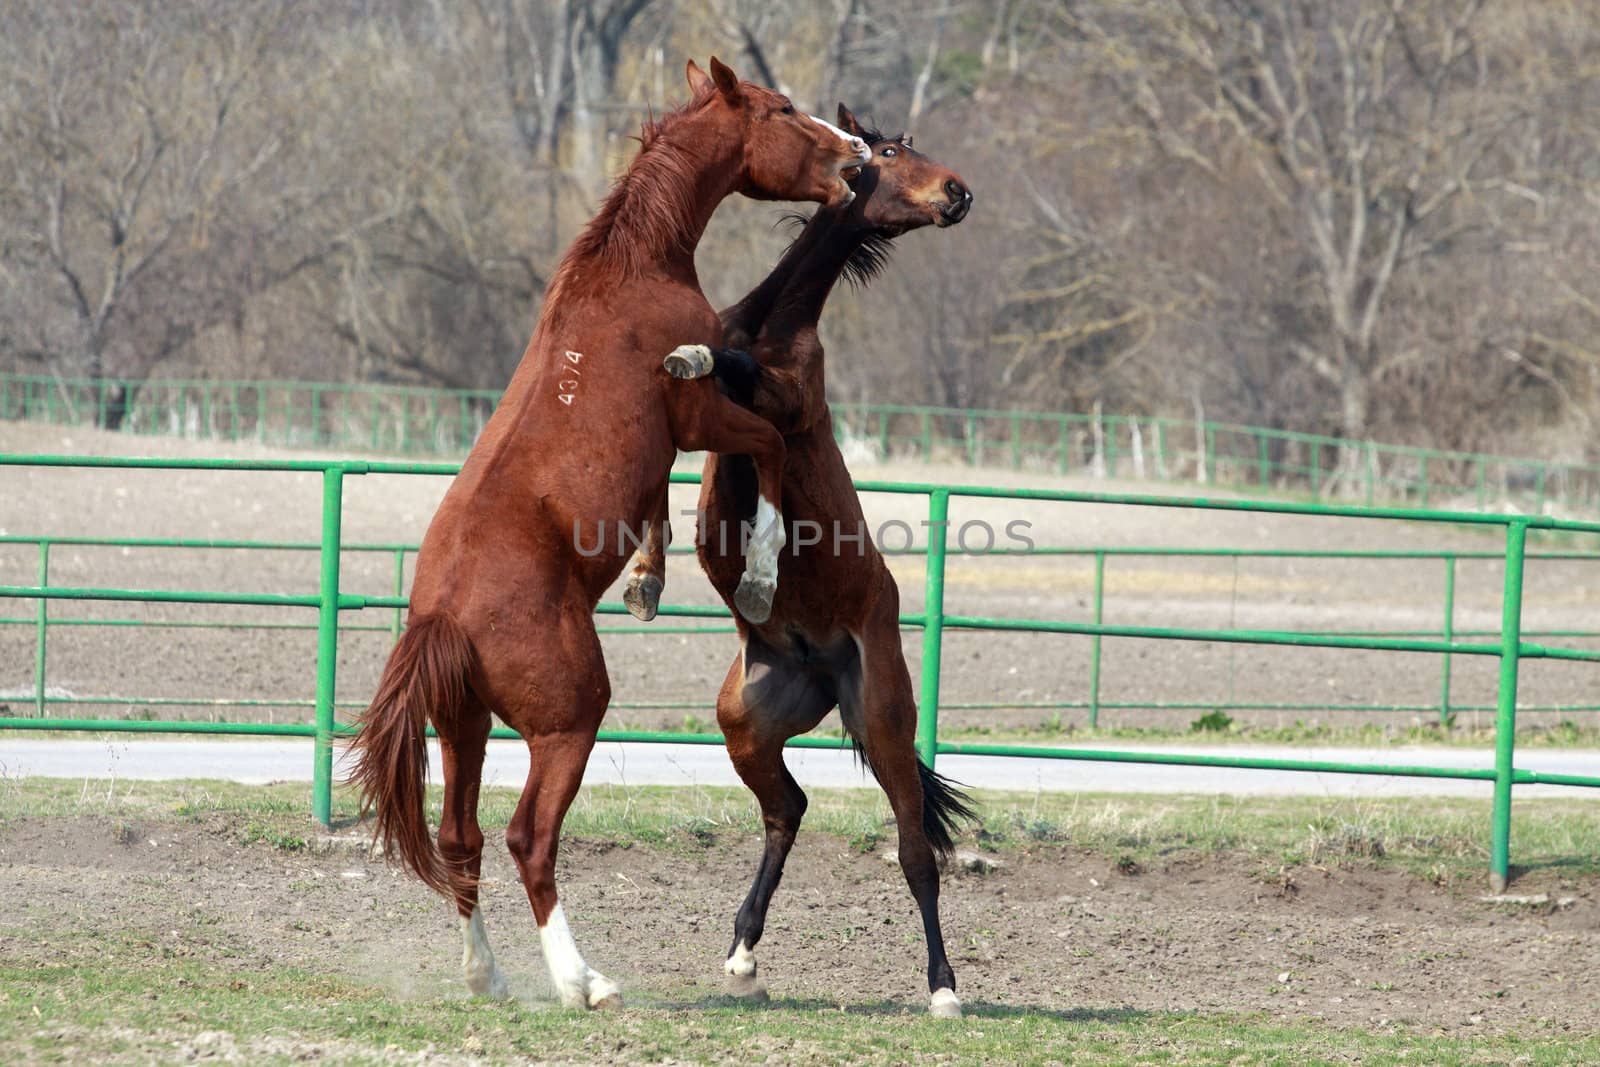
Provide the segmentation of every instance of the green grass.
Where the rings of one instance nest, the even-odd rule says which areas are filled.
[[[157,1062],[233,1054],[250,1063],[286,1063],[312,1059],[344,1063],[407,1063],[446,1057],[479,1062],[725,1062],[735,1048],[746,1062],[895,1064],[937,1057],[945,1063],[1242,1065],[1344,1063],[1504,1064],[1559,1065],[1600,1060],[1600,1037],[1572,1039],[1562,1032],[1442,1037],[1395,1027],[1380,1031],[1331,1028],[1314,1020],[1122,1009],[1059,1012],[970,1003],[962,1021],[939,1021],[892,1003],[860,1003],[846,1010],[831,1002],[778,999],[762,1007],[673,989],[630,990],[630,1006],[616,1013],[578,1014],[544,1004],[498,1003],[456,998],[400,998],[384,987],[227,955],[225,946],[190,940],[182,957],[162,956],[159,932],[123,931],[41,941],[18,937],[0,963],[0,1058],[8,1062]]]
[[[1145,866],[1173,862],[1186,854],[1230,852],[1269,869],[1361,863],[1399,868],[1437,883],[1480,887],[1487,868],[1490,808],[1487,788],[1482,798],[1364,798],[1160,796],[977,791],[980,821],[961,836],[962,845],[999,852],[1066,845]],[[215,782],[125,782],[0,779],[0,823],[31,816],[201,821],[222,816],[242,843],[260,841],[290,852],[316,847],[317,827],[309,820],[309,785],[246,786]],[[565,822],[565,835],[692,852],[723,836],[751,840],[763,832],[759,812],[748,792],[736,787],[632,787],[600,785],[581,791]],[[1513,872],[1548,871],[1575,877],[1600,873],[1600,802],[1600,797],[1515,800],[1511,846]],[[812,790],[805,832],[832,834],[862,852],[894,841],[891,813],[880,790]],[[479,819],[488,834],[504,829],[517,803],[516,790],[491,788],[483,793]],[[359,810],[353,793],[340,789],[334,793],[334,826],[353,824]],[[430,820],[439,819],[440,790],[430,790]]]

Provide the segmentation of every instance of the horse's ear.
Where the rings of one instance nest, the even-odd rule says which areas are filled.
[[[692,58],[687,61],[686,78],[692,94],[698,96],[703,92],[708,91],[711,84],[711,79],[698,65]]]
[[[720,61],[717,57],[713,56],[710,62],[711,77],[717,87],[728,100],[733,101],[738,99],[741,94],[738,78],[734,71]]]
[[[838,106],[838,125],[845,133],[858,137],[865,138],[865,132],[851,111],[841,102]]]

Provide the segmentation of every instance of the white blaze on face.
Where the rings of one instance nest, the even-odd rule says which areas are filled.
[[[843,140],[856,152],[859,162],[864,164],[871,161],[872,155],[870,149],[862,139],[849,134],[825,120],[815,116],[809,116],[815,122],[834,133]]]

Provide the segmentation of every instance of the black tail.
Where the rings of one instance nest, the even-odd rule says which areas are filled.
[[[959,788],[958,784],[923,764],[919,758],[917,765],[921,781],[924,802],[923,809],[923,825],[925,834],[936,853],[947,858],[954,849],[954,835],[959,829],[959,823],[979,821],[970,796]]]
[[[960,788],[959,784],[929,768],[918,756],[917,765],[923,798],[923,832],[935,853],[945,859],[955,850],[954,836],[960,829],[959,823],[979,821],[971,797]],[[850,726],[847,717],[840,716],[852,741],[855,756],[881,785],[881,779],[867,754],[862,740]]]

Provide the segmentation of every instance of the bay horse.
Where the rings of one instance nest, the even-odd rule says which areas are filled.
[[[842,104],[837,122],[870,145],[874,158],[853,182],[857,195],[851,204],[819,209],[769,277],[745,298],[721,313],[726,345],[747,349],[758,369],[751,377],[736,352],[712,352],[726,389],[785,433],[782,516],[790,528],[771,616],[759,624],[734,615],[742,647],[717,696],[717,715],[733,765],[759,802],[766,830],[764,854],[737,921],[725,969],[736,992],[757,993],[755,947],[808,801],[782,760],[785,741],[814,729],[835,705],[857,752],[888,795],[898,828],[900,864],[921,914],[927,946],[931,1013],[956,1018],[961,1012],[938,918],[939,876],[936,855],[951,852],[955,823],[973,815],[968,797],[920,761],[915,749],[916,705],[900,642],[898,586],[867,533],[862,507],[836,441],[825,395],[824,350],[816,332],[823,305],[841,274],[865,283],[885,266],[890,239],[915,228],[958,224],[968,213],[973,196],[958,174],[911,149],[910,139],[863,129]],[[759,488],[750,457],[730,454],[706,458],[700,497],[697,554],[710,580],[731,608],[740,579],[738,528],[754,510]],[[665,531],[663,512],[634,562],[635,601],[652,613],[664,573]]]
[[[676,381],[686,367],[660,354],[686,342],[720,343],[721,322],[700,290],[692,255],[717,203],[732,194],[839,205],[854,197],[844,176],[871,156],[861,140],[796,110],[783,95],[744,81],[713,57],[709,75],[688,63],[689,103],[643,126],[640,149],[593,219],[569,248],[550,285],[533,337],[500,403],[443,499],[419,548],[408,619],[351,746],[364,809],[376,811],[376,837],[428,885],[455,900],[462,924],[466,983],[473,994],[506,995],[477,904],[483,840],[477,817],[481,772],[493,714],[527,740],[531,767],[505,836],[536,918],[551,979],[563,1005],[586,1008],[620,1004],[618,986],[586,965],[569,930],[554,881],[558,838],[610,699],[610,685],[593,621],[593,609],[632,553],[621,531],[641,526],[663,488],[678,449],[749,453],[759,469],[764,525],[750,548],[757,578],[775,570],[784,530],[776,510],[784,451],[781,436],[763,418],[723,396],[712,379]],[[442,750],[444,798],[437,845],[426,822],[427,724],[432,722]]]

